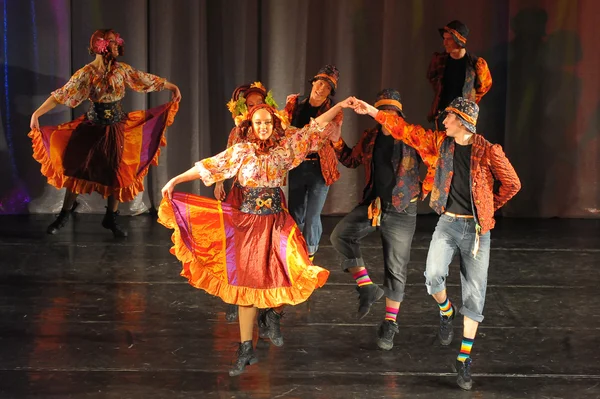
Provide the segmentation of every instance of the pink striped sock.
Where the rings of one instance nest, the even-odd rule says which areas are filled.
[[[389,320],[395,322],[396,322],[398,313],[399,313],[399,308],[389,307],[391,306],[386,306],[386,315],[385,320]]]
[[[353,274],[353,278],[355,279],[358,286],[361,287],[366,285],[373,284],[369,276],[366,268],[363,268],[363,269]]]

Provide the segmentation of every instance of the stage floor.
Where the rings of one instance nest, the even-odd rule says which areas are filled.
[[[287,308],[282,324],[286,344],[281,348],[265,345],[258,349],[259,362],[238,378],[226,374],[240,336],[237,324],[224,321],[225,303],[189,286],[179,275],[180,265],[169,252],[170,232],[148,215],[121,218],[131,236],[119,241],[100,226],[102,215],[78,215],[56,236],[45,235],[45,227],[54,219],[52,215],[0,216],[0,399],[11,398],[362,398],[600,398],[600,220],[501,220],[493,231],[486,314],[473,347],[474,390],[466,393],[456,386],[453,366],[460,344],[462,322],[455,322],[455,340],[450,347],[442,347],[435,338],[439,321],[436,303],[426,295],[423,274],[427,249],[437,217],[420,215],[413,244],[406,297],[398,318],[400,329],[391,352],[380,351],[375,344],[376,327],[384,317],[384,303],[380,300],[364,320],[356,321],[357,300],[352,277],[340,271],[340,257],[329,243],[329,233],[339,218],[324,217],[325,233],[315,263],[332,270],[329,282],[302,305]],[[381,245],[377,233],[364,240],[364,254],[373,281],[381,284],[383,278]],[[451,299],[460,305],[459,273],[456,260],[451,269],[448,288]]]

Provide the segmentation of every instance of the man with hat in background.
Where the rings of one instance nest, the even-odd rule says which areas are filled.
[[[466,50],[467,38],[469,34],[468,26],[455,19],[439,30],[446,51],[442,53],[434,53],[426,76],[433,88],[435,95],[431,109],[428,115],[428,120],[435,123],[436,130],[444,130],[443,122],[446,108],[455,98],[460,97],[479,103],[482,97],[490,90],[492,83],[492,78],[487,64],[485,60]]]
[[[470,353],[479,324],[483,319],[483,313],[487,283],[490,249],[490,230],[495,226],[494,213],[519,191],[521,186],[517,174],[505,155],[500,145],[492,144],[476,132],[476,125],[479,109],[476,102],[459,97],[445,108],[446,116],[443,123],[447,131],[431,131],[417,125],[410,125],[400,116],[388,114],[360,100],[355,101],[355,112],[362,114],[369,114],[396,138],[415,148],[429,168],[428,174],[423,184],[423,195],[431,191],[430,205],[440,216],[429,247],[425,273],[427,290],[438,304],[440,312],[440,327],[438,336],[442,345],[449,345],[453,338],[453,320],[457,311],[446,294],[446,278],[454,253],[460,253],[462,308],[458,311],[464,315],[463,338],[460,351],[456,361],[458,386],[468,391],[472,386]],[[495,181],[500,183],[498,191],[494,191]]]
[[[289,172],[288,208],[291,215],[297,224],[307,243],[310,259],[312,260],[317,250],[322,233],[321,214],[329,190],[329,186],[339,179],[340,175],[337,165],[337,159],[331,144],[324,145],[318,152],[308,154],[304,162]],[[301,128],[310,123],[311,119],[319,116],[331,108],[335,103],[332,98],[335,94],[338,85],[339,71],[334,65],[326,65],[309,81],[312,85],[310,96],[300,96],[296,94],[288,96],[285,107],[285,111],[292,126]],[[332,122],[340,129],[343,119],[343,114],[341,111]]]
[[[332,246],[343,256],[342,270],[351,273],[356,282],[359,295],[358,318],[363,318],[369,312],[371,305],[385,294],[386,308],[385,317],[379,327],[377,334],[377,345],[384,350],[392,349],[394,335],[400,331],[396,320],[404,296],[411,245],[416,224],[417,200],[421,190],[419,178],[419,159],[415,149],[392,137],[387,129],[378,124],[372,128],[364,131],[357,144],[350,149],[341,137],[333,146],[340,162],[349,169],[364,165],[366,182],[361,202],[338,223],[331,235]],[[375,230],[380,229],[383,248],[384,270],[384,289],[373,283],[369,276],[361,252],[360,241]],[[400,95],[395,89],[385,89],[378,93],[375,107],[384,113],[404,117]]]

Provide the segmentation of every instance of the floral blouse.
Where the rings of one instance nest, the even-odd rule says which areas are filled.
[[[277,187],[282,186],[288,171],[300,165],[308,153],[318,151],[328,139],[323,133],[325,129],[320,127],[313,119],[310,124],[301,129],[291,127],[286,130],[286,135],[280,141],[278,145],[269,150],[267,154],[260,154],[256,143],[237,143],[213,157],[207,158],[196,163],[196,168],[205,185],[209,186],[216,182],[231,178],[237,175],[237,179],[242,186],[249,187]]]
[[[73,108],[77,106],[87,99],[93,102],[109,103],[121,100],[125,95],[125,89],[128,87],[138,92],[146,92],[159,91],[163,89],[167,79],[155,75],[136,70],[128,64],[120,62],[116,62],[106,76],[89,63],[77,71],[63,87],[50,93],[60,103]]]

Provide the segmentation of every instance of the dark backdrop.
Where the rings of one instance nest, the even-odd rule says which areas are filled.
[[[353,95],[372,101],[382,87],[394,87],[401,91],[408,120],[424,125],[433,94],[425,75],[432,51],[441,50],[441,40],[437,29],[453,19],[460,19],[472,29],[467,49],[488,60],[495,84],[482,101],[478,130],[493,142],[501,143],[521,178],[523,189],[504,209],[504,215],[530,217],[596,217],[600,211],[599,125],[600,55],[596,38],[600,37],[600,4],[594,0],[500,1],[462,0],[447,1],[365,0],[0,0],[4,23],[2,27],[0,81],[0,213],[57,212],[63,193],[47,185],[31,155],[31,142],[27,136],[30,115],[54,89],[64,84],[73,72],[91,60],[86,47],[93,30],[112,26],[126,39],[126,54],[123,60],[137,68],[166,77],[180,86],[184,98],[175,123],[168,132],[168,146],[162,153],[159,166],[148,175],[145,193],[121,208],[126,212],[139,213],[157,204],[159,191],[168,178],[187,169],[197,160],[223,150],[232,122],[224,104],[238,84],[261,80],[272,90],[281,106],[288,94],[309,91],[308,79],[325,63],[336,63],[341,73],[337,98]],[[356,204],[363,186],[363,171],[342,169],[342,179],[332,187],[324,213],[346,213]],[[153,106],[169,100],[169,92],[146,94],[129,93],[125,100],[126,109],[133,110]],[[356,141],[362,130],[374,124],[371,119],[347,113],[343,133],[350,145]],[[62,106],[41,118],[41,124],[58,124],[83,113],[83,108],[72,111]],[[82,196],[85,211],[102,212],[104,203],[97,195]],[[195,182],[181,188],[211,196],[212,189]]]

